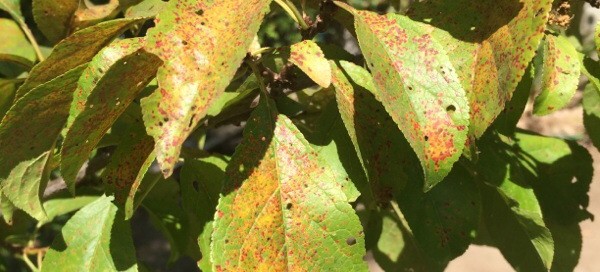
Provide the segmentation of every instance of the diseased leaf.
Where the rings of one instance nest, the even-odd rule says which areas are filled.
[[[305,40],[291,46],[290,51],[290,62],[298,67],[321,87],[326,88],[331,84],[331,68],[320,47],[314,42],[310,40]]]
[[[341,61],[338,65],[331,63],[333,70],[333,84],[336,89],[336,99],[341,118],[368,177],[369,183],[374,195],[375,200],[379,203],[387,203],[391,198],[387,188],[393,184],[403,187],[408,179],[405,172],[407,165],[404,153],[407,151],[412,153],[403,137],[397,126],[385,111],[383,105],[375,99],[373,93],[377,93],[372,77],[366,70],[349,62]]]
[[[553,0],[484,0],[480,1],[462,0],[433,0],[424,2],[413,3],[408,14],[413,20],[426,22],[432,25],[428,32],[445,48],[466,92],[469,99],[471,121],[469,129],[471,136],[480,137],[505,107],[505,103],[511,99],[513,92],[519,83],[541,40]]]
[[[10,194],[6,193],[17,206],[39,219],[43,219],[39,197],[45,187],[46,179],[42,180],[42,176],[48,156],[54,153],[54,144],[66,121],[68,114],[68,108],[72,99],[72,93],[76,86],[76,82],[86,65],[82,65],[53,80],[39,86],[17,101],[7,113],[0,124],[0,154],[11,154],[7,156],[0,156],[0,184],[3,189],[10,188]]]
[[[264,15],[268,10],[271,0],[246,1],[228,0],[210,2],[189,0],[169,1],[167,7],[161,11],[156,20],[156,26],[148,31],[146,49],[160,57],[165,63],[159,68],[157,76],[159,89],[141,102],[144,110],[144,120],[148,133],[155,139],[157,160],[165,176],[170,176],[180,153],[181,145],[210,107],[221,95],[229,83],[243,59],[251,42],[259,27]]]
[[[403,16],[392,14],[382,16],[372,12],[354,10],[346,6],[354,15],[356,30],[360,46],[371,71],[378,90],[377,96],[415,151],[421,162],[425,175],[424,189],[428,190],[444,179],[462,153],[467,138],[469,122],[469,107],[466,95],[443,46],[433,39],[430,26],[413,21]]]
[[[77,212],[63,227],[59,236],[55,238],[52,245],[45,255],[42,266],[45,271],[137,271],[135,252],[129,224],[125,221],[115,205],[111,201],[113,197],[102,196]]]
[[[562,36],[546,35],[543,45],[543,61],[542,66],[536,68],[536,73],[541,73],[541,93],[536,97],[534,107],[534,113],[537,115],[546,115],[561,109],[567,105],[576,93],[580,75],[581,74],[579,61],[577,57],[578,53],[568,39]]]
[[[530,65],[517,87],[511,99],[507,104],[504,110],[494,122],[492,127],[501,133],[507,135],[514,135],[518,122],[522,116],[530,97],[532,91],[533,77],[531,70],[532,65]]]
[[[277,113],[272,102],[264,99],[253,113],[246,127],[243,140],[227,168],[224,189],[216,211],[211,250],[214,269],[220,271],[231,270],[235,271],[272,270],[310,270],[317,267],[323,270],[363,271],[367,268],[361,257],[365,254],[364,240],[359,221],[332,169],[310,146],[289,119]]]
[[[32,5],[33,17],[40,30],[51,42],[55,43],[61,40],[70,34],[73,16],[80,4],[80,0],[55,0],[51,1],[45,0],[33,0]]]
[[[584,113],[583,119],[586,130],[592,142],[596,148],[600,148],[600,90],[593,83],[589,83],[586,87],[584,91],[583,101],[582,102]]]
[[[118,41],[103,49],[91,62],[80,78],[74,96],[67,125],[68,130],[61,151],[61,172],[70,190],[74,190],[75,179],[79,170],[95,147],[115,121],[127,108],[152,79],[161,63],[157,57],[141,49],[144,41],[140,39]],[[125,199],[118,197],[116,201],[120,202]],[[150,139],[144,142],[154,144]],[[142,152],[147,156],[149,152]]]
[[[29,76],[25,82],[19,89],[17,93],[17,97],[21,97],[35,87],[56,77],[68,71],[73,68],[90,61],[99,51],[110,43],[114,39],[130,27],[135,24],[145,20],[144,18],[136,18],[134,19],[119,19],[106,22],[80,30],[58,44],[57,44],[48,58],[34,67],[30,72]]]

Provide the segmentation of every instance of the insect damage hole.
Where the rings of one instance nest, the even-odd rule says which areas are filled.
[[[285,208],[288,210],[290,210],[293,206],[293,204],[291,203],[287,203]]]
[[[454,113],[456,111],[456,107],[454,105],[450,105],[446,107],[446,111],[450,114]]]
[[[357,242],[356,238],[352,237],[348,238],[346,240],[347,245],[351,246],[356,244]]]

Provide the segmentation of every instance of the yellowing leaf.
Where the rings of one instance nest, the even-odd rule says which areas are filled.
[[[543,61],[542,66],[537,68],[535,71],[541,73],[541,93],[536,97],[534,107],[534,113],[538,115],[546,115],[561,109],[567,105],[576,93],[581,73],[580,67],[581,67],[578,57],[578,53],[569,40],[562,36],[556,37],[552,35],[547,35],[543,45]]]
[[[68,130],[66,134],[61,153],[61,172],[70,190],[74,190],[75,179],[79,170],[95,147],[115,121],[126,109],[153,77],[161,62],[157,57],[141,49],[144,42],[142,39],[120,40],[103,49],[92,61],[79,80],[77,89],[74,93],[74,98],[71,104],[70,115],[67,125]]]
[[[297,66],[321,87],[326,88],[331,84],[331,68],[321,49],[319,47],[315,42],[307,40],[291,45],[290,62]]]
[[[411,19],[426,22],[433,26],[428,32],[445,48],[467,94],[469,99],[471,120],[469,130],[469,134],[479,138],[501,112],[519,83],[543,36],[552,0],[432,0],[413,4],[408,14]]]
[[[182,143],[206,114],[212,103],[219,98],[229,83],[246,54],[253,37],[257,31],[264,15],[268,10],[271,0],[240,1],[234,0],[210,1],[184,0],[180,1],[172,1],[157,15],[156,26],[148,31],[146,49],[160,57],[165,63],[159,68],[157,76],[159,87],[152,95],[141,101],[144,112],[144,120],[149,134],[155,139],[157,159],[165,176],[170,176],[178,159]]]
[[[373,75],[374,81],[378,89],[378,97],[405,136],[419,158],[425,174],[425,190],[429,190],[446,176],[462,153],[467,139],[469,120],[469,108],[467,98],[444,47],[435,40],[429,33],[432,27],[411,20],[403,16],[392,14],[382,16],[372,12],[354,10],[348,6],[339,4],[354,14],[356,31],[362,51]]]
[[[244,140],[237,149],[226,170],[226,179],[215,217],[211,253],[214,271],[311,271],[317,268],[324,271],[366,271],[366,264],[361,258],[365,254],[364,238],[359,221],[341,185],[337,180],[333,169],[316,153],[289,119],[275,111],[273,102],[263,100],[251,116],[244,133]]]

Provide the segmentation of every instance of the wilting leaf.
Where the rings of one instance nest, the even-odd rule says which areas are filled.
[[[130,226],[123,218],[115,205],[111,201],[113,197],[102,196],[77,212],[63,227],[59,236],[55,238],[52,245],[46,254],[43,261],[43,269],[49,271],[137,271],[137,267]]]
[[[424,189],[429,190],[443,179],[449,172],[462,153],[467,138],[469,122],[469,108],[466,95],[442,44],[435,41],[430,33],[432,27],[411,20],[403,16],[392,14],[383,16],[370,12],[353,10],[347,7],[354,14],[356,30],[360,46],[373,75],[375,84],[378,88],[378,98],[401,130],[419,158],[425,173]]]
[[[331,68],[320,47],[314,42],[310,40],[306,40],[290,46],[290,62],[298,67],[321,87],[327,88],[331,83]]]
[[[67,125],[68,129],[61,152],[61,172],[70,190],[74,191],[75,178],[79,170],[88,158],[93,149],[116,120],[126,109],[153,77],[161,62],[157,57],[141,49],[144,40],[136,39],[118,41],[103,49],[91,62],[80,78],[71,106],[69,119]],[[118,202],[124,199],[117,197]]]
[[[547,35],[543,45],[543,61],[542,66],[536,68],[536,73],[541,73],[541,93],[536,97],[534,107],[534,113],[538,115],[546,115],[561,109],[567,105],[576,93],[580,75],[580,63],[578,57],[578,53],[568,39],[562,36]]]
[[[55,0],[51,1],[45,0],[33,0],[32,4],[33,8],[33,17],[40,30],[51,42],[55,43],[61,40],[70,34],[73,16],[80,4],[80,0]]]
[[[429,29],[432,36],[445,48],[469,98],[471,121],[469,129],[472,136],[480,137],[504,108],[505,104],[511,97],[541,41],[553,0],[483,0],[479,1],[463,0],[432,0],[413,4],[408,14],[412,19],[426,22],[435,27]]]
[[[157,76],[159,89],[149,97],[141,101],[144,112],[144,119],[149,135],[155,138],[157,159],[165,176],[170,176],[177,161],[182,144],[205,114],[211,104],[219,98],[229,83],[243,59],[251,42],[261,23],[263,16],[268,10],[271,0],[247,1],[227,0],[210,2],[190,0],[169,1],[167,7],[161,11],[156,20],[156,26],[148,31],[146,49],[160,57],[165,63],[159,69]]]
[[[315,153],[291,121],[284,116],[278,115],[271,101],[263,100],[253,113],[246,127],[243,140],[227,168],[223,195],[217,208],[213,233],[212,253],[213,267],[217,270],[248,271],[269,269],[276,270],[309,270],[316,267],[325,270],[366,271],[366,264],[361,260],[365,252],[364,240],[359,221],[333,171],[327,163]]]
[[[68,108],[72,99],[72,93],[76,86],[77,80],[86,66],[82,65],[53,80],[41,85],[34,89],[21,99],[17,101],[2,120],[0,124],[0,154],[11,154],[0,156],[0,186],[12,188],[9,196],[15,204],[19,203],[18,207],[40,219],[39,196],[44,189],[42,177],[44,166],[49,154],[53,154],[54,145],[57,138],[66,121],[68,114]],[[22,187],[29,192],[25,194],[15,192]],[[27,173],[27,171],[35,171],[35,173]]]
[[[545,225],[540,205],[530,184],[531,178],[527,176],[528,170],[526,164],[519,164],[517,155],[512,151],[512,147],[497,137],[490,136],[480,147],[482,152],[477,167],[481,172],[481,178],[487,183],[482,188],[483,209],[484,222],[495,246],[497,246],[507,260],[515,269],[525,271],[541,271],[550,269],[554,254],[554,243],[550,231]]]
[[[137,19],[119,19],[106,22],[80,30],[58,44],[54,48],[51,55],[44,61],[35,66],[31,71],[28,78],[18,91],[17,96],[21,97],[35,87],[56,77],[79,65],[89,62],[99,51],[110,43],[115,38],[120,35],[131,26],[146,19],[135,18]]]

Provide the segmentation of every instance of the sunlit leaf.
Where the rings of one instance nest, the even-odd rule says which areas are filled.
[[[137,271],[137,267],[130,225],[125,221],[115,205],[111,201],[113,197],[102,196],[77,212],[66,224],[62,229],[60,235],[56,238],[44,257],[43,266],[44,271]]]
[[[469,129],[472,136],[480,137],[504,108],[505,104],[511,97],[541,41],[553,0],[483,0],[479,1],[463,0],[433,0],[424,2],[414,3],[408,13],[412,19],[428,23],[433,26],[428,32],[445,48],[466,92],[469,99],[471,120]]]
[[[421,162],[425,175],[424,189],[429,190],[443,179],[449,172],[462,153],[467,138],[469,122],[469,107],[466,95],[457,75],[443,45],[432,38],[430,26],[413,21],[403,16],[392,14],[382,16],[372,12],[354,10],[346,6],[354,15],[356,31],[362,51],[373,75],[374,82],[378,89],[378,97],[415,151]]]
[[[46,60],[40,63],[33,68],[24,84],[18,90],[17,96],[21,97],[35,87],[52,79],[66,72],[75,67],[88,62],[103,48],[108,45],[111,41],[133,25],[146,19],[134,18],[136,19],[119,19],[106,22],[80,30],[56,45],[51,54]]]
[[[98,199],[98,196],[77,196],[79,197],[67,198],[58,198],[49,200],[44,202],[43,205],[47,216],[46,220],[39,221],[37,225],[43,225],[43,224],[51,222],[55,217],[73,212],[85,206]]]
[[[365,252],[363,235],[359,221],[348,201],[347,197],[329,165],[313,151],[302,135],[287,117],[277,114],[272,102],[265,99],[253,113],[245,130],[244,138],[227,168],[223,195],[217,208],[213,233],[212,255],[213,267],[217,270],[249,271],[266,269],[279,270],[310,270],[317,267],[324,270],[365,271],[366,265],[361,258]]]
[[[21,20],[23,20],[23,16],[21,10],[20,4],[21,0],[0,0],[0,10],[3,10],[9,13],[12,17],[17,18],[21,18]]]
[[[534,113],[538,115],[546,115],[561,109],[567,105],[576,93],[581,72],[580,69],[580,64],[577,51],[567,38],[560,36],[547,35],[543,43],[543,47],[542,51],[543,57],[543,62],[541,67],[536,67],[536,73],[541,73],[541,93],[536,97],[534,107]]]
[[[74,96],[67,125],[68,129],[61,152],[61,171],[70,190],[74,191],[75,178],[79,170],[88,158],[93,149],[116,120],[126,109],[153,77],[161,63],[157,57],[141,49],[144,40],[138,39],[118,41],[103,49],[91,62],[80,78]],[[118,201],[124,200],[117,196]],[[142,126],[142,120],[138,120]]]
[[[331,83],[331,68],[320,47],[315,42],[308,40],[306,40],[292,45],[290,49],[290,62],[297,66],[321,87],[327,88]]]
[[[243,59],[251,42],[259,27],[264,15],[268,10],[271,0],[249,1],[228,0],[211,2],[188,0],[170,1],[167,7],[161,11],[156,20],[156,26],[148,31],[146,49],[160,57],[165,63],[159,69],[157,77],[159,89],[149,97],[142,100],[144,119],[149,134],[155,139],[157,160],[165,176],[170,176],[177,161],[182,144],[205,114],[208,109],[221,95],[229,83]]]
[[[155,17],[167,4],[167,2],[160,0],[144,0],[139,3],[135,5],[130,7],[126,10],[124,14],[126,18],[145,17]]]

